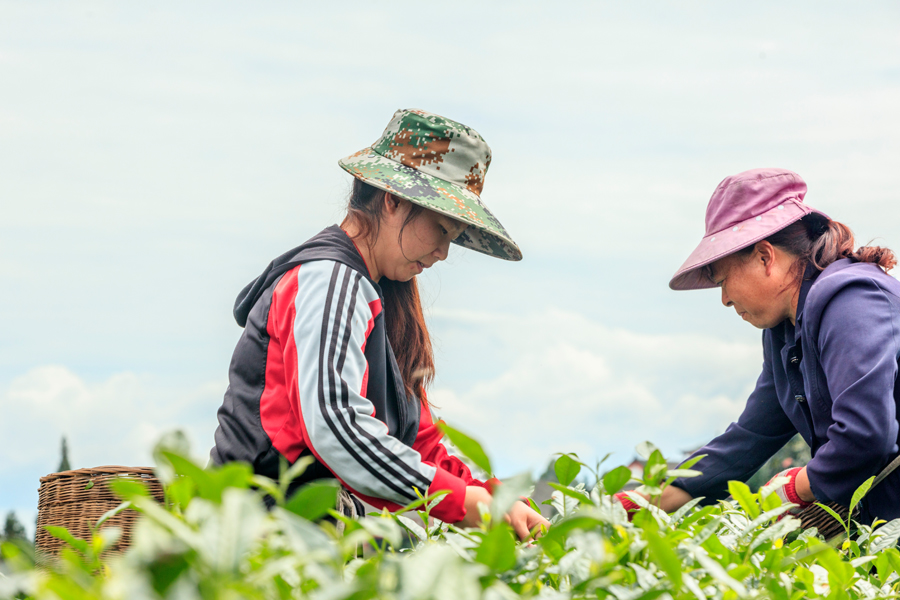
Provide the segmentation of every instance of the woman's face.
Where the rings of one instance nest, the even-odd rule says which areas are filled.
[[[799,287],[792,276],[794,258],[767,242],[759,242],[749,256],[730,255],[712,264],[712,278],[714,283],[721,288],[722,302],[726,307],[733,307],[739,316],[756,327],[762,329],[773,327],[787,318],[794,319],[796,310],[796,291]]]
[[[466,229],[467,225],[444,215],[427,209],[421,211],[404,228],[404,223],[412,206],[411,202],[387,195],[384,208],[378,242],[376,244],[376,260],[379,274],[395,281],[408,281],[436,263],[447,258],[450,243]]]

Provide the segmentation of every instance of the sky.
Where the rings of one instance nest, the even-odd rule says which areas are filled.
[[[199,458],[208,455],[234,346],[241,333],[230,312],[236,295],[273,258],[342,218],[351,180],[336,161],[375,142],[397,108],[422,108],[479,130],[494,151],[482,198],[520,245],[525,260],[513,264],[454,247],[448,260],[420,277],[439,370],[429,397],[446,421],[482,441],[500,475],[542,470],[555,452],[576,452],[589,463],[612,451],[611,465],[631,461],[634,445],[649,439],[674,458],[709,441],[738,416],[762,364],[760,333],[721,305],[717,291],[672,292],[666,284],[703,235],[705,206],[720,179],[749,168],[780,167],[798,172],[810,186],[806,201],[853,228],[859,239],[900,249],[900,222],[895,184],[900,155],[900,5],[894,2],[761,2],[753,4],[710,2],[389,2],[0,2],[0,315],[0,511],[15,510],[25,524],[34,523],[39,478],[57,469],[62,435],[68,438],[72,466],[149,465],[152,445],[166,430],[185,429]]]

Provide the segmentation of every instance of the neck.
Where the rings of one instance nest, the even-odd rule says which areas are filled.
[[[791,301],[789,308],[788,317],[792,325],[796,325],[796,315],[798,306],[800,289],[799,285],[792,296]]]
[[[801,291],[804,278],[800,277],[794,283],[791,287],[791,292],[790,301],[787,310],[787,317],[790,321],[792,325],[796,325],[796,319],[799,303],[799,298]]]
[[[363,259],[369,272],[369,276],[373,281],[377,282],[381,279],[381,275],[377,268],[374,258],[371,245],[361,234],[360,228],[350,219],[348,218],[343,221],[340,227],[350,238]]]
[[[799,305],[799,299],[806,275],[808,265],[798,261],[794,266],[795,279],[792,288],[792,293],[789,307],[788,317],[793,325],[796,325],[796,317]]]

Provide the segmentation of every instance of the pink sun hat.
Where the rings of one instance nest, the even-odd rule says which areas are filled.
[[[706,232],[700,243],[668,283],[672,290],[682,290],[712,288],[716,286],[703,273],[702,268],[726,256],[762,240],[809,214],[815,213],[827,218],[826,214],[802,203],[808,187],[800,176],[788,170],[771,168],[750,170],[726,178],[718,185],[709,202],[706,213]]]

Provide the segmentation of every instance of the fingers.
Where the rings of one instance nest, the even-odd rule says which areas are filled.
[[[527,523],[521,519],[517,519],[511,522],[517,536],[522,542],[530,538],[530,532],[528,528]]]
[[[529,533],[529,539],[533,539],[535,540],[541,537],[548,531],[550,526],[548,522],[547,526],[543,523],[539,523],[532,528]]]
[[[506,517],[507,522],[512,526],[518,538],[522,541],[526,541],[534,538],[548,529],[551,524],[542,515],[523,503],[516,503]]]
[[[537,518],[534,522],[530,524],[530,531],[529,535],[531,539],[536,539],[542,536],[550,528],[551,524],[548,520],[544,518],[538,513]]]
[[[529,527],[531,519],[529,514],[534,512],[522,503],[516,502],[505,516],[506,521],[511,525],[517,537],[523,541],[529,539],[530,534]]]

